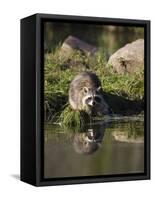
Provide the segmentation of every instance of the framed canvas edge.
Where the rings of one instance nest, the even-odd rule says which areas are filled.
[[[76,16],[63,15],[41,14],[35,14],[36,18],[36,182],[35,186],[50,186],[57,185],[80,184],[97,183],[108,182],[123,181],[142,180],[150,180],[150,20],[137,20],[129,19],[107,18],[94,17]],[[146,114],[145,118],[146,122],[146,134],[148,134],[146,137],[146,149],[145,153],[146,167],[146,171],[141,174],[116,175],[116,176],[112,175],[107,177],[70,177],[65,179],[64,177],[52,180],[48,180],[42,179],[41,174],[41,133],[41,129],[40,124],[42,123],[40,118],[41,114],[41,108],[40,110],[41,105],[40,96],[43,91],[41,89],[41,58],[42,54],[41,43],[41,23],[43,19],[48,20],[46,19],[55,20],[55,19],[62,20],[83,21],[95,22],[95,21],[111,23],[112,22],[117,23],[121,23],[137,25],[137,24],[145,26],[146,30],[146,36],[145,34],[146,40],[145,55],[145,62],[146,80],[145,84],[146,90],[146,105],[145,103]]]

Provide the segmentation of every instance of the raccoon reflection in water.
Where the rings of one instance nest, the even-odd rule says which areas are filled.
[[[93,128],[89,128],[85,130],[85,132],[75,134],[73,142],[73,146],[76,152],[80,154],[85,154],[85,155],[94,153],[96,151],[100,148],[102,143],[105,131],[105,126],[101,125],[97,126],[93,126]]]

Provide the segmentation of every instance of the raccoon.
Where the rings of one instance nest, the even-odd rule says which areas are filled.
[[[109,114],[110,112],[109,106],[108,105],[104,99],[102,94],[102,90],[100,81],[95,73],[91,72],[82,72],[74,78],[70,85],[69,92],[69,102],[73,110],[80,110],[85,111],[89,114],[94,115],[98,115]]]

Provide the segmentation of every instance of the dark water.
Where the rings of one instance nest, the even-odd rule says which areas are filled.
[[[89,125],[84,129],[77,132],[72,130],[65,130],[58,125],[46,125],[45,130],[44,169],[44,178],[61,177],[90,176],[95,175],[118,174],[139,173],[144,171],[144,124],[143,120],[132,118],[124,120],[118,119],[111,119],[106,121],[91,125]]]

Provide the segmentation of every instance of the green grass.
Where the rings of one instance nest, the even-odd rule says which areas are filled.
[[[81,128],[83,127],[88,123],[90,123],[91,119],[89,115],[86,112],[82,111],[77,111],[71,110],[73,109],[69,106],[71,105],[67,105],[63,111],[61,113],[59,117],[57,122],[61,124],[63,126],[72,128],[71,127]]]
[[[69,85],[74,76],[78,74],[83,71],[92,71],[96,73],[101,81],[103,90],[108,93],[114,94],[125,98],[129,100],[140,100],[144,98],[144,75],[143,71],[138,73],[131,75],[127,73],[123,75],[118,74],[113,71],[112,66],[107,66],[105,58],[103,53],[98,54],[94,57],[87,57],[80,52],[76,50],[69,59],[60,57],[59,54],[59,47],[55,51],[49,54],[45,54],[45,77],[44,88],[45,96],[44,100],[45,116],[45,121],[50,121],[54,122],[58,120],[59,121],[67,126],[81,126],[86,123],[84,113],[78,111],[74,112],[70,107],[65,105],[68,103],[68,93]]]
[[[144,94],[144,75],[143,70],[142,72],[132,75],[128,74],[122,75],[115,73],[111,73],[107,76],[101,79],[104,91],[109,92],[116,95],[124,97],[127,99],[132,100],[140,100],[143,98]]]

